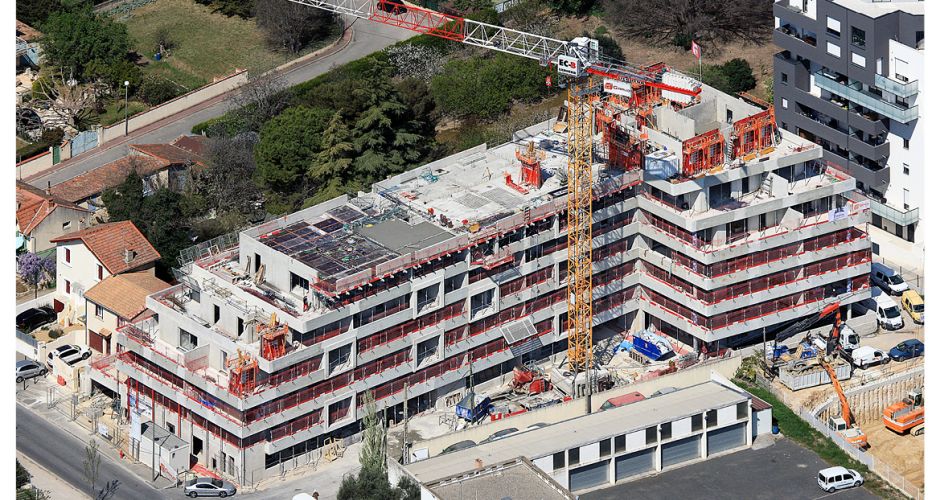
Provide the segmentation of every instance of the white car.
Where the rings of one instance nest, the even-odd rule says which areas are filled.
[[[827,492],[831,493],[836,490],[860,486],[864,481],[863,477],[857,471],[848,469],[844,467],[832,467],[819,471],[817,481],[820,488]]]
[[[81,346],[74,344],[66,344],[59,347],[49,353],[47,357],[48,359],[48,366],[52,367],[53,360],[57,357],[60,358],[70,366],[75,364],[76,362],[87,359],[91,356],[91,351],[89,347],[85,346]]]

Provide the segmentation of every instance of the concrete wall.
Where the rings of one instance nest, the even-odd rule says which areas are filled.
[[[909,372],[896,375],[878,383],[863,386],[846,392],[846,396],[855,419],[860,422],[877,421],[881,419],[884,408],[889,405],[900,401],[907,395],[908,391],[924,386],[924,371],[923,366]],[[829,404],[822,409],[821,413],[817,412],[821,421],[827,422],[830,416],[841,416],[841,409],[837,400],[830,399]]]

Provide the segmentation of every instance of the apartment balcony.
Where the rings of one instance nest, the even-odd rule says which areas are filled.
[[[911,97],[918,93],[919,82],[917,80],[905,82],[894,80],[876,73],[875,78],[875,84],[878,88],[903,98]]]
[[[902,226],[913,224],[919,221],[919,206],[908,210],[901,210],[890,205],[881,202],[872,198],[870,202],[872,214],[881,216],[883,218]]]
[[[843,81],[837,77],[821,71],[814,73],[816,85],[822,89],[843,97],[853,102],[861,105],[901,123],[908,123],[918,118],[919,114],[919,106],[904,107],[897,104],[885,101],[881,97],[862,90],[859,83],[850,85],[847,80]]]
[[[817,40],[815,35],[811,33],[803,31],[791,25],[786,24],[782,24],[781,27],[775,29],[773,35],[773,42],[779,47],[784,50],[789,50],[795,54],[806,55],[810,50],[815,51],[817,44]]]
[[[873,160],[885,160],[889,157],[890,151],[890,143],[886,140],[879,141],[872,139],[866,141],[861,139],[854,135],[849,135],[848,149],[856,153]]]

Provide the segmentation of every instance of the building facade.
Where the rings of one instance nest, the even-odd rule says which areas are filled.
[[[857,187],[872,198],[872,225],[881,231],[872,231],[873,241],[883,246],[897,246],[903,250],[879,252],[884,256],[902,263],[923,259],[921,227],[925,161],[924,126],[919,124],[920,106],[923,101],[924,51],[924,2],[915,0],[883,2],[868,0],[780,0],[774,3],[775,28],[773,40],[781,50],[774,58],[774,99],[778,126],[823,146],[823,161],[847,172],[856,179]],[[886,245],[885,239],[898,239]]]
[[[511,371],[516,364],[566,351],[567,218],[565,137],[547,122],[517,133],[515,144],[534,143],[528,153],[512,143],[489,149],[479,146],[378,183],[354,199],[344,196],[195,248],[185,255],[178,285],[146,298],[153,317],[118,329],[120,394],[126,412],[147,415],[191,444],[193,459],[245,485],[301,463],[329,438],[354,434],[369,391],[388,420],[438,405],[453,404],[466,392],[470,372],[478,383]],[[609,157],[595,166],[593,249],[594,271],[594,338],[651,327],[692,351],[751,342],[838,299],[845,305],[868,297],[869,237],[855,227],[868,221],[868,202],[853,193],[855,180],[820,163],[822,148],[773,126],[773,113],[705,87],[695,103],[654,108],[655,124],[644,127],[647,152],[639,168],[619,168],[619,145],[598,146]],[[521,161],[539,164],[539,185],[525,185],[518,175]],[[609,121],[629,135],[638,129],[636,119],[626,112]]]

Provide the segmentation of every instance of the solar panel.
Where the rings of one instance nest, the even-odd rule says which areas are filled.
[[[337,230],[342,228],[343,224],[333,218],[328,218],[324,220],[313,225],[326,233],[331,233]]]

